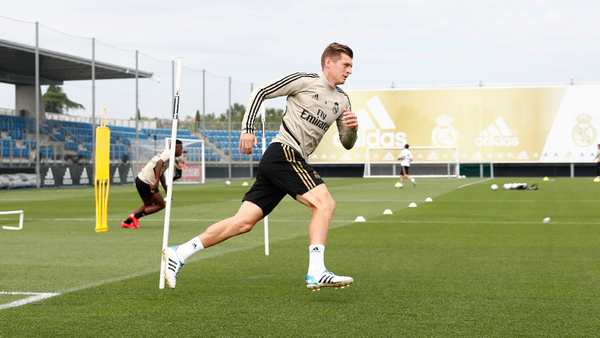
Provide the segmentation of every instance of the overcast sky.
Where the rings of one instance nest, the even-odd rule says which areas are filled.
[[[135,50],[150,58],[167,62],[181,56],[184,60],[184,66],[194,70],[204,69],[216,78],[232,76],[237,83],[258,85],[295,71],[320,72],[320,54],[327,44],[334,41],[347,44],[355,51],[353,74],[346,83],[345,89],[372,87],[410,87],[458,85],[473,86],[481,81],[485,84],[566,83],[573,77],[576,82],[600,82],[600,4],[598,0],[519,0],[493,1],[471,0],[441,1],[368,0],[324,1],[283,1],[265,0],[243,1],[164,1],[146,0],[62,1],[58,2],[21,0],[4,3],[0,15],[0,39],[35,44],[31,23],[39,22],[48,42],[51,35],[60,42],[45,46],[69,53],[75,44],[87,53],[90,38],[96,38],[98,49],[113,49],[128,55]],[[0,83],[0,108],[14,108],[14,88]],[[85,111],[71,111],[73,115],[91,116],[89,109]],[[76,83],[65,87],[77,98]],[[198,77],[199,72],[191,72],[187,77]],[[239,96],[247,96],[249,90],[244,89]],[[236,99],[246,105],[247,97]],[[284,101],[277,101],[274,106],[282,106]],[[186,90],[182,83],[182,96]]]

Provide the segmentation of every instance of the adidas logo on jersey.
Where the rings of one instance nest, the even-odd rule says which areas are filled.
[[[517,146],[519,143],[519,137],[514,136],[506,124],[502,117],[499,117],[494,120],[494,123],[490,124],[486,129],[479,133],[479,137],[475,139],[475,144],[478,146]]]
[[[318,94],[316,94],[312,96],[313,99],[318,100],[319,100]]]

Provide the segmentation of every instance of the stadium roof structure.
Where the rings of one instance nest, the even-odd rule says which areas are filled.
[[[39,76],[40,85],[62,85],[64,81],[92,80],[92,59],[88,59],[39,48]],[[35,47],[8,41],[0,39],[0,82],[18,85],[35,85]],[[110,79],[128,79],[135,78],[135,69],[95,61],[95,80]],[[151,78],[153,73],[138,70],[138,78]]]

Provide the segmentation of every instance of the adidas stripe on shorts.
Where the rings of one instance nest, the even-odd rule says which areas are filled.
[[[263,212],[263,216],[267,216],[287,194],[295,199],[296,195],[302,195],[318,185],[324,183],[319,174],[304,160],[299,153],[291,147],[280,143],[272,143],[265,152],[259,164],[256,180],[251,189],[247,192],[242,201],[248,201],[252,202],[261,208]]]

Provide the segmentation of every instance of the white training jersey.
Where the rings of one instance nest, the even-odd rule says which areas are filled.
[[[401,151],[400,158],[404,157],[401,161],[401,166],[410,166],[410,162],[413,158],[413,156],[409,149],[406,148]]]
[[[160,153],[154,156],[147,164],[138,175],[141,181],[149,185],[153,185],[156,179],[155,170],[156,165],[159,160],[163,160],[163,165],[160,174],[161,177],[169,166],[170,159],[170,155],[171,149],[165,149]]]
[[[287,96],[286,108],[278,134],[273,141],[288,145],[296,150],[306,159],[315,150],[326,132],[332,124],[337,123],[341,144],[347,149],[351,149],[356,141],[358,128],[352,130],[344,125],[343,114],[344,108],[351,112],[351,105],[347,94],[337,86],[332,86],[323,74],[295,73],[263,85],[252,92],[242,123],[242,133],[254,133],[254,123],[262,102],[268,99],[283,96]]]

